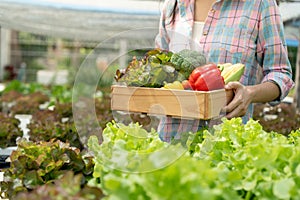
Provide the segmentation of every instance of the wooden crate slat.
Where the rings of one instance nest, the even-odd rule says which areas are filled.
[[[111,104],[112,110],[117,110],[133,112],[138,112],[151,114],[156,115],[165,115],[177,117],[200,119],[210,119],[219,115],[221,108],[225,105],[226,101],[226,95],[224,90],[220,90],[205,92],[199,91],[177,90],[170,90],[159,88],[130,87],[129,87],[119,86],[112,86],[112,100]]]

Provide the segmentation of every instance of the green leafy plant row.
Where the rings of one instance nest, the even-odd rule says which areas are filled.
[[[228,199],[300,199],[300,166],[299,162],[300,152],[300,130],[294,131],[287,136],[273,132],[266,132],[257,121],[250,120],[247,124],[243,124],[241,118],[229,120],[224,119],[222,124],[216,126],[212,129],[208,129],[195,133],[186,133],[182,140],[168,144],[161,141],[155,131],[147,132],[137,124],[132,124],[128,126],[116,123],[109,123],[103,133],[103,141],[101,145],[93,135],[89,141],[89,148],[94,154],[94,160],[95,164],[93,177],[88,184],[101,188],[104,192],[107,199]],[[177,159],[163,167],[159,165],[165,160],[172,159],[176,151],[165,153],[164,149],[168,148],[180,150],[178,145],[186,146],[185,152],[177,155]],[[152,170],[144,171],[141,170],[150,166]]]
[[[64,143],[60,141],[53,141],[36,143],[24,140],[21,140],[18,144],[17,150],[13,151],[10,157],[11,161],[10,168],[4,169],[4,181],[1,182],[1,198],[14,198],[19,192],[29,192],[42,185],[51,184],[65,175],[69,171],[76,175],[81,174],[80,182],[80,186],[85,185],[92,175],[94,163],[93,164],[92,157],[85,153],[74,147],[70,147],[69,143]]]
[[[2,113],[0,113],[0,148],[4,148],[12,146],[15,146],[16,142],[17,139],[23,137],[23,133],[19,126],[20,125],[20,121],[19,120],[12,117],[10,117]]]
[[[37,143],[22,141],[18,144],[18,149],[11,154],[11,167],[4,171],[5,180],[1,184],[2,197],[8,197],[12,199],[32,198],[39,199],[44,199],[56,193],[64,199],[129,199],[222,199],[226,200],[239,199],[253,200],[260,199],[300,199],[300,166],[299,162],[300,152],[300,130],[293,131],[287,136],[273,132],[265,132],[258,121],[250,120],[247,124],[243,124],[241,118],[237,118],[229,120],[224,119],[222,124],[194,133],[184,133],[180,140],[174,138],[171,144],[161,141],[155,130],[147,131],[137,123],[125,124],[113,122],[108,122],[103,132],[103,141],[99,141],[96,136],[90,136],[87,149],[83,151],[60,141],[38,142]],[[66,187],[66,182],[71,182],[75,183]]]
[[[57,102],[62,103],[68,103],[72,101],[72,88],[68,85],[56,85],[46,86],[39,83],[34,82],[30,83],[24,83],[17,80],[14,80],[5,85],[5,88],[0,94],[2,97],[10,94],[11,92],[18,93],[21,95],[29,95],[35,93],[40,92],[46,95],[50,98],[50,103],[54,104],[55,103]],[[13,100],[15,99],[10,99]]]

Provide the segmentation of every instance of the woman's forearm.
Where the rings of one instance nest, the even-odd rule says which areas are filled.
[[[252,100],[251,102],[254,103],[265,102],[269,102],[277,99],[280,95],[280,90],[278,86],[275,83],[271,82],[265,82],[260,84],[251,86],[246,86],[246,88],[248,91],[250,95]]]

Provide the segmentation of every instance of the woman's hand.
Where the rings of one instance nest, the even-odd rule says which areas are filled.
[[[234,117],[241,117],[245,115],[247,111],[249,105],[252,101],[252,96],[251,92],[247,87],[243,85],[239,82],[230,82],[226,85],[225,86],[225,90],[228,91],[232,90],[234,94],[233,98],[223,109],[224,112],[226,112],[226,116],[229,120],[230,119]]]
[[[225,84],[225,89],[228,93],[228,90],[232,90],[234,96],[232,100],[221,110],[226,113],[226,117],[229,119],[235,117],[241,117],[245,115],[247,111],[249,104],[252,103],[263,102],[263,103],[272,101],[276,99],[279,99],[280,93],[280,89],[274,82],[268,81],[260,84],[249,86],[245,86],[243,85],[239,82],[229,82],[226,86]]]

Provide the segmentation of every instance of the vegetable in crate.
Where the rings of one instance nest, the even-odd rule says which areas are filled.
[[[174,81],[173,83],[166,83],[163,88],[166,89],[173,89],[184,90],[183,84],[182,83],[178,81]]]
[[[239,63],[235,64],[227,63],[223,63],[225,64],[218,64],[218,68],[221,70],[221,75],[223,76],[225,84],[226,84],[232,81],[239,81],[244,72],[245,67],[244,64]]]
[[[221,77],[221,72],[219,68],[218,68],[216,64],[211,63],[206,65],[195,68],[189,77],[189,82],[193,89],[193,90],[204,91],[208,91],[220,89],[224,88],[224,80],[222,76]]]
[[[188,79],[189,76],[195,68],[203,65],[206,64],[206,59],[204,55],[199,52],[192,50],[186,49],[184,49],[177,53],[173,53],[170,62],[174,64],[176,70],[182,75],[183,75],[183,80],[186,79]]]
[[[193,90],[192,86],[191,85],[188,80],[184,80],[182,81],[182,85],[184,89],[185,90]]]
[[[174,82],[176,79],[177,81],[178,73],[173,65],[170,61],[170,59],[173,53],[169,51],[164,51],[159,49],[155,49],[147,52],[143,59],[139,60],[135,57],[134,57],[125,70],[125,72],[121,72],[120,70],[117,70],[115,78],[119,84],[123,84],[128,86],[151,87],[160,87],[164,86],[164,82]]]

